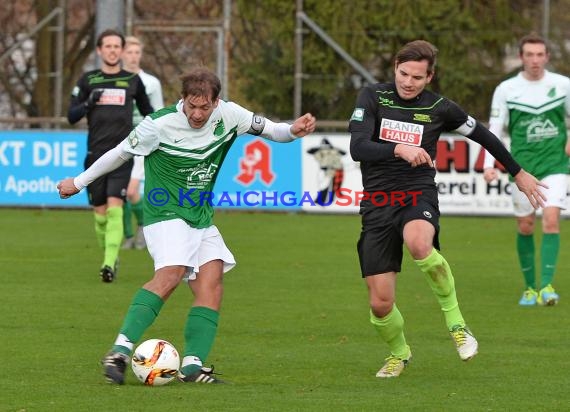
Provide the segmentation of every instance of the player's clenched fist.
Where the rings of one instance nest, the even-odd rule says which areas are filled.
[[[291,132],[295,135],[299,137],[303,137],[313,132],[314,132],[316,124],[316,119],[311,113],[307,113],[295,120],[291,127]]]
[[[57,188],[59,192],[60,198],[65,199],[79,192],[79,190],[75,187],[73,178],[68,178],[63,180],[58,183]]]

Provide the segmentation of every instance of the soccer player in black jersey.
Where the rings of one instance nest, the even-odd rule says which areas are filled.
[[[101,68],[84,73],[73,90],[68,113],[68,119],[71,124],[78,122],[82,117],[87,116],[88,128],[87,154],[84,162],[85,170],[107,151],[113,148],[127,136],[133,127],[132,113],[134,100],[142,116],[152,113],[153,109],[146,94],[144,86],[139,76],[121,69],[121,54],[126,41],[120,32],[113,30],[105,30],[97,37],[96,50],[101,62]],[[116,266],[123,233],[123,206],[133,164],[132,159],[116,170],[98,179],[89,186],[88,191],[89,203],[94,207],[95,231],[98,242],[105,251],[100,275],[104,282],[112,282],[116,274]]]
[[[352,158],[360,163],[365,196],[361,203],[362,231],[357,245],[362,275],[369,291],[370,321],[392,353],[375,376],[382,378],[398,377],[412,356],[404,335],[404,320],[395,303],[397,273],[401,271],[403,243],[425,276],[443,311],[448,330],[462,360],[469,360],[478,353],[478,344],[460,312],[450,266],[439,252],[439,213],[434,163],[438,139],[442,132],[457,132],[482,145],[502,163],[513,177],[517,186],[529,199],[535,208],[543,205],[544,196],[540,188],[543,184],[520,167],[496,137],[452,101],[425,89],[434,76],[437,49],[427,41],[417,40],[405,45],[395,56],[395,83],[367,85],[359,94],[349,125],[351,136],[350,149]]]

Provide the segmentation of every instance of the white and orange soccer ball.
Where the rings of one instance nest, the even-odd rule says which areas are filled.
[[[131,363],[132,369],[137,379],[146,385],[153,386],[158,386],[165,385],[176,377],[180,367],[180,358],[176,349],[172,344],[165,340],[159,339],[149,339],[140,344],[133,353]]]

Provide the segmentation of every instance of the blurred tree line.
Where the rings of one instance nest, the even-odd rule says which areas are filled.
[[[422,38],[434,43],[439,48],[439,57],[432,89],[458,102],[477,118],[486,121],[492,92],[498,82],[518,71],[517,39],[531,31],[543,32],[543,1],[526,0],[304,0],[304,12],[380,82],[393,80],[393,56],[402,45],[411,40]],[[296,2],[292,0],[233,0],[232,8],[228,91],[230,99],[276,119],[291,119],[293,114],[295,51]],[[216,58],[216,39],[213,33],[187,30],[145,30],[135,22],[150,21],[178,25],[185,20],[200,21],[223,18],[223,0],[180,0],[168,3],[149,0],[135,0],[133,34],[141,37],[145,45],[142,67],[162,80],[166,103],[174,103],[179,97],[179,75],[193,65],[204,64],[215,70]],[[55,31],[48,25],[6,58],[0,63],[0,116],[53,116],[53,107],[55,58]],[[345,120],[350,116],[358,91],[366,81],[316,34],[304,25],[303,46],[303,78],[302,111],[310,111],[320,119]],[[66,0],[63,109],[65,116],[70,92],[81,72],[94,67],[94,40],[96,0]],[[56,0],[9,0],[0,4],[0,56],[60,3]],[[549,39],[553,48],[550,69],[569,76],[568,24],[570,0],[550,0]]]

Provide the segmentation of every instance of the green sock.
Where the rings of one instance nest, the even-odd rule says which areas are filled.
[[[135,295],[124,319],[119,335],[116,340],[112,350],[130,355],[136,342],[140,340],[145,331],[154,321],[158,315],[164,303],[164,301],[156,294],[141,287]]]
[[[112,268],[114,267],[119,254],[120,247],[123,236],[123,211],[122,207],[109,207],[107,210],[107,221],[105,237],[105,252],[103,265],[106,265]]]
[[[557,233],[549,233],[547,234],[543,234],[541,249],[541,289],[552,283],[552,279],[553,279],[559,251],[560,243],[560,235]]]
[[[528,235],[524,235],[520,233],[517,233],[516,244],[521,270],[523,274],[525,282],[525,288],[531,288],[536,289],[535,276],[535,247],[533,234]]]
[[[103,215],[95,213],[94,212],[95,230],[96,238],[98,243],[100,247],[104,249],[105,247],[105,235],[106,229],[107,219],[106,215]]]
[[[454,279],[449,265],[443,256],[434,248],[430,254],[424,259],[415,261],[425,276],[440,305],[443,312],[448,330],[451,330],[453,326],[458,325],[465,326],[465,322],[460,311],[456,295]]]
[[[130,238],[134,236],[132,224],[132,207],[131,203],[127,201],[127,202],[124,203],[123,208],[123,215],[124,237],[126,238]]]
[[[184,356],[181,370],[184,375],[190,374],[200,369],[200,364],[191,361],[194,358],[199,358],[200,363],[205,361],[212,347],[216,335],[219,316],[219,312],[206,307],[192,307],[188,315],[184,330],[185,342]]]
[[[394,304],[391,312],[383,318],[378,318],[370,310],[370,321],[384,342],[388,344],[391,354],[396,357],[403,359],[407,359],[409,355],[410,351],[405,338],[403,330],[404,328],[404,320],[396,305]]]
[[[132,204],[132,209],[133,213],[135,216],[138,226],[143,226],[143,200],[142,198],[136,203]]]

